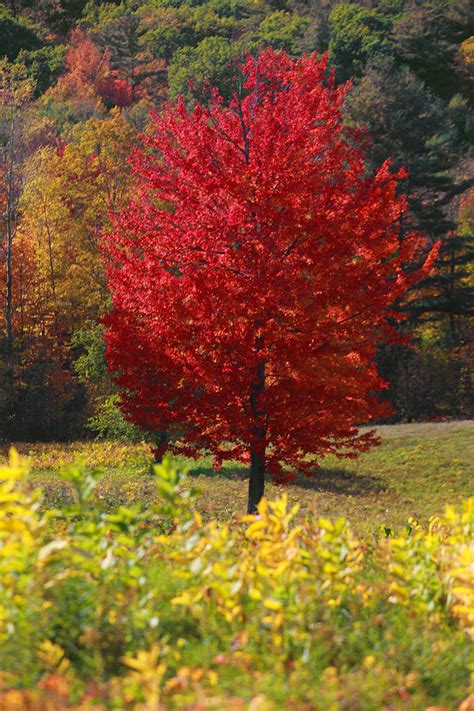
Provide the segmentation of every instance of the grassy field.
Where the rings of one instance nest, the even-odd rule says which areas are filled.
[[[314,511],[320,516],[348,518],[355,532],[367,534],[384,525],[397,529],[412,515],[422,522],[443,509],[445,503],[455,503],[459,500],[474,495],[474,421],[393,425],[378,428],[383,444],[356,460],[339,460],[328,458],[322,461],[318,475],[313,479],[302,478],[287,487],[290,502],[299,502],[302,514]],[[100,467],[103,473],[98,493],[111,509],[118,503],[143,502],[145,507],[153,489],[149,478],[150,458],[146,446],[107,442],[77,442],[68,444],[16,444],[17,451],[32,458],[33,469],[32,482],[43,487],[50,502],[58,505],[71,495],[67,483],[54,474],[65,464],[80,460],[87,466]],[[193,483],[202,491],[201,506],[203,513],[220,518],[239,517],[245,510],[247,489],[245,468],[239,464],[226,463],[219,474],[213,472],[210,457],[182,463],[190,467]],[[266,496],[271,499],[280,495],[282,488],[269,483]]]

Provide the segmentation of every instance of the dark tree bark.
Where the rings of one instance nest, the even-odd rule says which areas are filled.
[[[250,457],[250,472],[249,481],[248,504],[247,512],[250,514],[256,513],[258,504],[263,496],[264,494],[264,486],[265,482],[264,478],[265,464],[265,460],[264,455],[257,451],[257,448],[251,448]]]
[[[265,482],[264,476],[265,470],[266,434],[265,428],[262,424],[258,424],[255,429],[255,437],[254,442],[250,449],[250,463],[249,482],[248,505],[248,513],[253,515],[257,510],[257,506],[263,495]],[[250,405],[252,414],[256,422],[261,421],[262,417],[260,410],[260,396],[263,394],[265,386],[265,363],[262,361],[257,365],[255,382],[252,384],[250,394]],[[261,348],[261,341],[257,346],[258,350]],[[257,338],[257,342],[262,340]]]
[[[153,449],[153,464],[161,464],[165,455],[167,450],[170,437],[169,438],[169,433],[165,431],[160,431],[157,435],[155,442],[155,446]]]

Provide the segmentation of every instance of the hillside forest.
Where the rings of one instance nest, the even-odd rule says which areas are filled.
[[[248,52],[255,56],[266,46],[294,55],[327,53],[336,83],[353,82],[344,102],[344,121],[365,137],[367,168],[373,172],[390,156],[392,171],[407,170],[399,186],[410,208],[399,228],[401,236],[412,229],[424,233],[430,245],[440,244],[433,270],[396,305],[405,316],[398,326],[403,339],[378,349],[377,366],[388,385],[382,396],[392,405],[392,422],[474,417],[474,177],[472,149],[474,122],[471,107],[474,73],[474,13],[471,0],[394,0],[347,2],[332,0],[126,0],[117,3],[98,0],[11,0],[0,4],[0,439],[17,441],[62,440],[95,435],[140,439],[144,434],[125,421],[117,405],[119,396],[105,361],[102,321],[111,308],[102,252],[103,237],[131,194],[129,155],[139,135],[149,132],[150,112],[159,115],[166,103],[181,95],[189,106],[210,100],[212,84],[226,100],[238,89],[237,61]],[[419,266],[408,262],[407,273]]]

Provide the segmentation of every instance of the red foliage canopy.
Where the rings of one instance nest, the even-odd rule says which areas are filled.
[[[347,87],[335,88],[325,61],[312,56],[298,59],[267,49],[256,59],[248,56],[241,69],[244,79],[242,95],[226,106],[216,93],[209,108],[199,105],[189,112],[181,102],[153,116],[153,130],[130,158],[136,182],[135,198],[115,221],[114,231],[104,239],[114,309],[108,320],[108,364],[118,375],[124,411],[131,420],[148,429],[165,430],[183,426],[183,437],[171,448],[194,456],[209,450],[218,464],[225,459],[259,462],[276,478],[285,479],[282,464],[310,473],[312,465],[307,455],[337,454],[351,457],[374,442],[373,434],[359,433],[354,424],[384,416],[388,408],[372,394],[384,387],[373,363],[377,344],[393,335],[386,318],[393,315],[392,304],[420,274],[407,278],[402,267],[420,250],[421,239],[412,233],[399,242],[399,224],[406,207],[387,163],[373,176],[366,172],[361,137],[342,126],[341,109]]]
[[[110,69],[110,54],[108,50],[103,50],[97,46],[87,34],[81,30],[77,29],[72,34],[70,40],[70,47],[66,56],[67,73],[61,79],[59,83],[71,89],[73,94],[80,98],[92,90],[107,103],[115,106],[124,107],[131,105],[133,99],[132,94],[132,88],[126,80],[117,72]]]

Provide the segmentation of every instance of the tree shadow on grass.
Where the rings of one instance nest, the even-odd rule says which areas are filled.
[[[240,481],[248,478],[248,468],[242,466],[234,466],[224,467],[219,471],[214,470],[211,466],[199,465],[201,466],[193,467],[187,472],[189,476],[194,477],[203,476],[208,477],[228,479]]]
[[[350,496],[365,496],[369,493],[379,493],[387,489],[386,483],[381,477],[357,474],[353,471],[342,468],[319,468],[313,477],[309,477],[299,474],[296,480],[288,485],[296,488],[319,492],[339,494]],[[242,466],[235,466],[223,467],[220,472],[216,472],[209,466],[200,466],[190,469],[189,476],[200,476],[241,481],[248,479],[248,469]]]
[[[318,492],[341,494],[348,496],[365,496],[369,493],[379,493],[387,489],[387,484],[383,479],[377,476],[373,476],[357,474],[353,471],[340,468],[320,468],[316,473],[314,477],[308,478],[300,474],[294,484],[294,485],[300,488]]]

